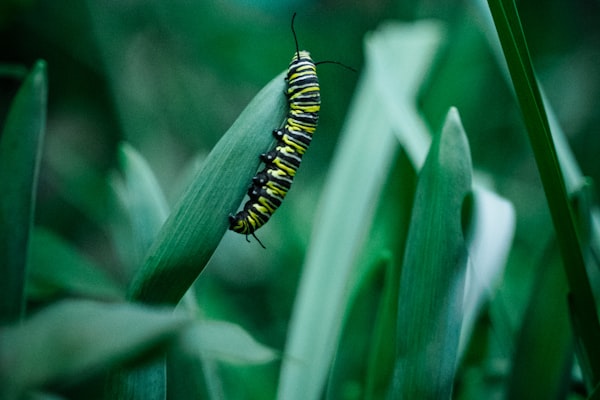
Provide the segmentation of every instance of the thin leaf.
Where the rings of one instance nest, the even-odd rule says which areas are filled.
[[[12,78],[21,80],[25,78],[28,72],[27,68],[21,65],[10,64],[0,63],[0,77],[7,78]]]
[[[229,363],[242,365],[267,363],[276,359],[278,355],[275,351],[259,343],[238,325],[222,321],[200,321],[191,329],[186,330],[185,334],[181,339],[181,345],[183,350],[198,357],[211,359]]]
[[[467,345],[483,304],[490,299],[500,282],[512,243],[516,225],[516,216],[513,204],[492,192],[477,186],[473,192],[470,225],[467,240],[470,261],[467,274],[464,316],[461,331],[461,338],[459,354],[461,358]]]
[[[160,346],[172,338],[190,323],[189,319],[170,310],[154,310],[134,305],[122,304],[114,304],[110,305],[88,301],[64,301],[48,308],[20,325],[4,328],[0,333],[0,388],[7,397],[62,379],[81,379],[92,373],[124,361],[135,359]]]
[[[257,95],[210,153],[191,185],[182,197],[163,226],[151,248],[142,267],[135,275],[129,290],[129,299],[151,303],[177,303],[202,271],[228,227],[228,215],[236,211],[259,164],[258,155],[268,150],[273,141],[271,131],[282,124],[287,110],[287,102],[283,93],[285,85],[283,72],[274,79]]]
[[[393,351],[390,351],[390,345],[395,342],[396,331],[397,302],[400,279],[401,269],[398,262],[389,262],[386,268],[386,277],[380,304],[377,310],[377,318],[374,325],[373,339],[370,350],[367,369],[365,393],[365,399],[377,399],[384,398],[389,386],[393,373],[395,356]]]
[[[133,261],[134,265],[140,265],[169,213],[169,208],[163,193],[152,170],[143,156],[127,143],[120,143],[119,148],[119,158],[124,177],[121,182],[116,176],[113,185],[121,203],[121,207],[126,213],[130,228],[131,240],[126,241],[127,247],[120,252],[129,254],[134,253],[135,257]]]
[[[595,299],[586,272],[584,252],[576,224],[576,219],[570,205],[561,168],[559,164],[541,92],[538,85],[516,7],[512,0],[488,0],[489,4],[519,102],[546,196],[562,256],[571,294],[571,312],[581,313],[571,319],[578,325],[577,334],[582,335],[579,339],[578,354],[588,389],[592,390],[600,381],[600,344],[597,339],[600,335],[600,326]]]
[[[223,375],[216,360],[202,354],[198,354],[195,350],[203,345],[196,342],[192,343],[193,351],[184,351],[186,342],[185,336],[175,346],[170,348],[167,359],[168,398],[183,400],[188,399],[206,399],[215,400],[225,398],[223,383]],[[193,289],[187,291],[180,305],[191,315],[200,320],[203,324],[202,313],[199,307]]]
[[[379,258],[369,270],[370,274],[361,280],[359,288],[352,297],[346,314],[344,324],[327,387],[327,399],[339,399],[364,398],[371,345],[376,325],[379,314],[372,310],[378,310],[381,300],[383,289],[388,281],[386,274],[391,270],[392,259],[390,251],[378,254]],[[382,372],[382,378],[390,378],[391,368],[387,375]]]
[[[0,182],[2,186],[0,198],[0,277],[0,325],[20,319],[24,312],[25,301],[24,296],[29,235],[33,225],[37,180],[46,121],[47,86],[46,63],[40,60],[35,65],[20,89],[12,103],[0,140]]]
[[[167,380],[169,384],[167,387],[167,397],[180,400],[184,400],[207,399],[211,400],[224,399],[223,377],[219,369],[216,361],[203,358],[193,357],[178,348],[174,348],[168,355],[167,360]]]
[[[384,186],[368,236],[368,240],[357,258],[355,277],[351,284],[352,290],[344,318],[344,324],[327,388],[327,399],[347,398],[349,391],[359,398],[369,398],[378,399],[385,395],[393,372],[394,356],[389,347],[395,340],[395,327],[400,270],[409,223],[417,177],[414,168],[405,152],[398,152]]]
[[[148,400],[166,400],[167,381],[166,360],[164,356],[157,357],[151,362],[118,369],[110,374],[107,379],[105,386],[104,398],[107,400],[129,400],[133,399]]]
[[[569,323],[566,299],[568,288],[564,270],[562,268],[555,240],[551,240],[545,254],[539,261],[537,277],[523,320],[512,361],[506,399],[537,398],[567,398],[573,363],[573,334]]]
[[[471,160],[467,140],[456,109],[450,109],[442,133],[434,140],[418,181],[402,271],[398,303],[397,345],[394,378],[390,394],[391,398],[405,399],[410,398],[429,399],[450,398],[456,368],[460,331],[462,322],[467,253],[463,236],[461,216],[464,200],[471,189]]]

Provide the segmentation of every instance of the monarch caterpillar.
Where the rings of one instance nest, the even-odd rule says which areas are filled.
[[[334,61],[313,62],[308,51],[299,51],[298,41],[294,28],[294,20],[297,13],[293,13],[291,28],[295,41],[296,51],[290,63],[286,77],[287,86],[286,95],[289,109],[283,128],[273,130],[273,135],[277,141],[275,148],[259,156],[265,167],[253,179],[248,191],[249,200],[245,204],[242,210],[235,215],[229,215],[229,229],[235,232],[246,235],[247,242],[249,234],[253,236],[264,249],[264,246],[256,236],[254,232],[265,224],[281,204],[292,184],[294,177],[304,155],[311,141],[317,125],[320,107],[320,90],[315,65],[323,63],[333,63],[344,65]]]

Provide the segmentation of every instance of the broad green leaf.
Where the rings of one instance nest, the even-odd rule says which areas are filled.
[[[51,306],[19,325],[2,328],[0,335],[0,389],[7,398],[50,383],[68,380],[82,379],[109,366],[138,358],[153,350],[158,350],[182,330],[190,324],[190,319],[167,309],[160,310],[127,304],[105,304],[88,301],[78,301],[72,300],[58,303]]]
[[[592,390],[600,381],[600,344],[597,339],[600,335],[600,326],[596,300],[586,273],[584,247],[579,236],[577,221],[570,205],[563,173],[557,154],[541,91],[539,88],[516,7],[513,0],[488,0],[496,28],[523,116],[552,218],[570,289],[571,312],[580,313],[571,319],[577,324],[578,344],[578,356],[588,389]]]
[[[2,187],[0,194],[0,277],[0,325],[20,319],[24,313],[25,301],[24,296],[29,237],[33,222],[36,194],[37,180],[46,121],[47,86],[46,63],[40,60],[35,65],[25,80],[13,101],[0,138],[0,183]]]
[[[31,238],[31,252],[27,290],[28,297],[36,299],[64,294],[69,294],[92,298],[116,300],[124,298],[124,289],[120,288],[104,271],[87,259],[68,243],[49,231],[38,227],[33,230]]]
[[[459,339],[463,313],[463,303],[467,256],[462,227],[462,215],[463,203],[471,188],[472,167],[468,143],[456,109],[450,109],[440,136],[434,139],[418,181],[402,270],[399,289],[395,371],[389,398],[400,399],[416,398],[423,399],[450,398],[457,362]]]
[[[366,68],[359,82],[353,103],[321,198],[317,215],[318,221],[306,259],[289,328],[290,335],[286,343],[278,390],[278,399],[315,399],[320,398],[335,351],[350,290],[356,273],[355,267],[370,226],[383,187],[400,146],[399,137],[426,134],[425,126],[416,112],[415,93],[424,74],[429,68],[441,36],[439,26],[431,22],[407,25],[388,24],[369,36],[366,42]],[[420,144],[410,145],[409,157],[415,164],[421,160]],[[385,98],[383,81],[401,90],[393,99]],[[387,101],[394,101],[401,105],[392,109],[386,106]],[[382,70],[390,75],[379,75]],[[385,67],[379,63],[392,63]]]
[[[193,328],[188,329],[182,336],[180,345],[183,351],[201,358],[205,358],[230,363],[243,365],[252,364],[259,364],[274,361],[279,355],[273,350],[259,343],[238,325],[222,321],[214,321],[204,320],[195,324]]]
[[[177,343],[176,347],[172,347],[168,357],[169,365],[168,371],[169,375],[168,395],[180,399],[194,399],[198,398],[217,399],[224,398],[225,393],[235,396],[236,388],[223,388],[223,381],[227,381],[222,372],[235,367],[240,371],[244,371],[244,367],[250,367],[271,362],[280,357],[279,353],[259,343],[238,325],[222,321],[200,319],[194,326],[184,332]],[[188,290],[183,302],[192,313],[198,314],[197,306],[192,303],[193,299]],[[244,385],[242,392],[247,394],[252,392],[248,385]]]
[[[228,215],[236,212],[259,165],[259,155],[268,150],[273,141],[271,133],[274,128],[282,125],[287,111],[287,102],[283,93],[285,85],[283,72],[271,81],[252,101],[212,150],[191,184],[171,213],[154,242],[141,268],[135,275],[129,290],[129,299],[151,303],[177,303],[202,271],[228,227]]]
[[[168,388],[170,394],[182,398],[223,398],[223,389],[220,384],[221,378],[217,373],[217,367],[219,362],[237,365],[254,365],[268,363],[279,357],[277,352],[259,343],[238,325],[222,321],[208,320],[199,320],[180,334],[178,341],[171,346],[168,356],[169,369],[165,369],[164,361],[136,368],[125,368],[115,372],[111,375],[110,389],[104,398],[111,399],[129,398],[133,392],[138,397],[146,399],[161,398]],[[192,314],[199,314],[192,298],[191,291],[187,291],[184,303]],[[165,385],[169,371],[169,385]]]

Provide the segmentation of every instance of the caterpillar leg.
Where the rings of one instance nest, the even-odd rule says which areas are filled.
[[[278,140],[281,140],[284,134],[284,129],[280,128],[278,129],[274,129],[272,132],[273,137]]]
[[[266,248],[263,244],[254,233],[251,233],[251,234],[261,246],[263,249],[267,249]],[[248,240],[248,235],[246,235],[246,238],[247,242],[250,242],[249,238]]]
[[[233,214],[229,214],[228,218],[229,220],[230,226],[234,226],[233,225],[236,221],[236,219],[234,215]]]

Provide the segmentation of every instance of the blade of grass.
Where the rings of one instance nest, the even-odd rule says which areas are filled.
[[[136,272],[128,292],[128,299],[150,303],[177,303],[203,269],[228,228],[228,215],[236,211],[259,164],[259,155],[269,149],[273,142],[271,131],[282,124],[287,111],[287,102],[283,93],[285,88],[283,72],[261,90],[209,154],[202,167],[162,227],[141,268]]]
[[[403,152],[398,159],[395,173],[390,177],[395,181],[389,183],[387,188],[392,194],[381,216],[385,222],[387,232],[384,231],[388,242],[390,252],[393,256],[386,267],[385,280],[376,314],[376,318],[373,330],[373,338],[370,343],[367,368],[367,373],[365,379],[365,399],[377,399],[384,398],[393,374],[395,357],[394,353],[389,347],[395,343],[396,331],[397,302],[400,283],[401,269],[408,232],[417,180],[417,172],[414,165],[409,165]]]
[[[384,251],[379,254],[372,254],[373,259],[367,275],[361,279],[349,300],[349,305],[345,316],[342,330],[327,386],[327,399],[365,398],[365,392],[368,362],[370,353],[370,344],[373,339],[374,329],[378,316],[373,310],[377,310],[382,301],[381,294],[388,280],[387,273],[391,271],[392,255],[389,251]],[[387,374],[382,374],[384,379]]]
[[[470,337],[485,302],[490,300],[501,279],[514,235],[516,223],[516,216],[512,203],[488,190],[478,186],[475,181],[472,196],[471,220],[467,232],[466,238],[470,261],[467,274],[464,315],[463,324],[461,330],[461,340],[459,350],[459,357],[462,358],[469,342]]]
[[[488,0],[489,5],[517,95],[548,203],[571,293],[571,311],[579,314],[572,319],[577,321],[582,352],[578,354],[588,388],[592,390],[600,381],[600,343],[597,339],[600,335],[600,327],[595,299],[588,281],[582,246],[578,233],[575,218],[569,202],[562,172],[558,160],[541,93],[539,89],[514,1]]]
[[[366,242],[357,260],[355,277],[350,285],[352,291],[349,297],[341,335],[327,386],[327,399],[345,398],[349,390],[364,399],[378,399],[384,397],[393,371],[394,357],[389,345],[395,341],[395,326],[400,270],[409,223],[415,186],[417,178],[415,169],[405,152],[400,151],[395,158],[384,186]]]
[[[516,346],[513,356],[506,398],[513,399],[536,398],[566,398],[573,364],[573,334],[569,324],[567,305],[565,301],[568,290],[565,273],[560,260],[554,237],[547,247],[545,253],[539,262],[540,273],[536,274],[536,280],[517,340]]]
[[[467,253],[462,227],[462,215],[463,203],[471,188],[472,167],[468,143],[457,110],[453,108],[449,111],[442,133],[433,142],[418,181],[400,281],[398,304],[395,371],[389,398],[398,399],[429,399],[450,398],[456,368],[460,333],[463,314],[463,302],[466,271]]]
[[[46,63],[40,60],[35,65],[21,87],[12,103],[0,140],[0,183],[2,187],[0,198],[0,277],[0,325],[20,320],[24,312],[25,301],[24,297],[29,238],[33,223],[37,183],[46,118],[47,88]]]
[[[571,192],[571,203],[578,222],[580,237],[585,246],[588,277],[593,292],[597,297],[600,292],[600,211],[594,202],[596,197],[596,188],[593,182],[589,177],[581,181],[581,186]]]
[[[121,143],[119,149],[120,163],[124,173],[129,196],[127,203],[135,237],[142,254],[146,253],[169,213],[168,205],[161,189],[150,167],[144,158],[131,146],[126,143]]]
[[[122,176],[116,173],[112,176],[111,184],[118,203],[116,210],[125,213],[125,218],[117,218],[113,226],[115,236],[122,238],[117,243],[119,251],[123,258],[128,257],[131,264],[140,265],[169,213],[169,208],[164,195],[153,172],[145,158],[128,143],[123,142],[119,146],[119,158]]]

